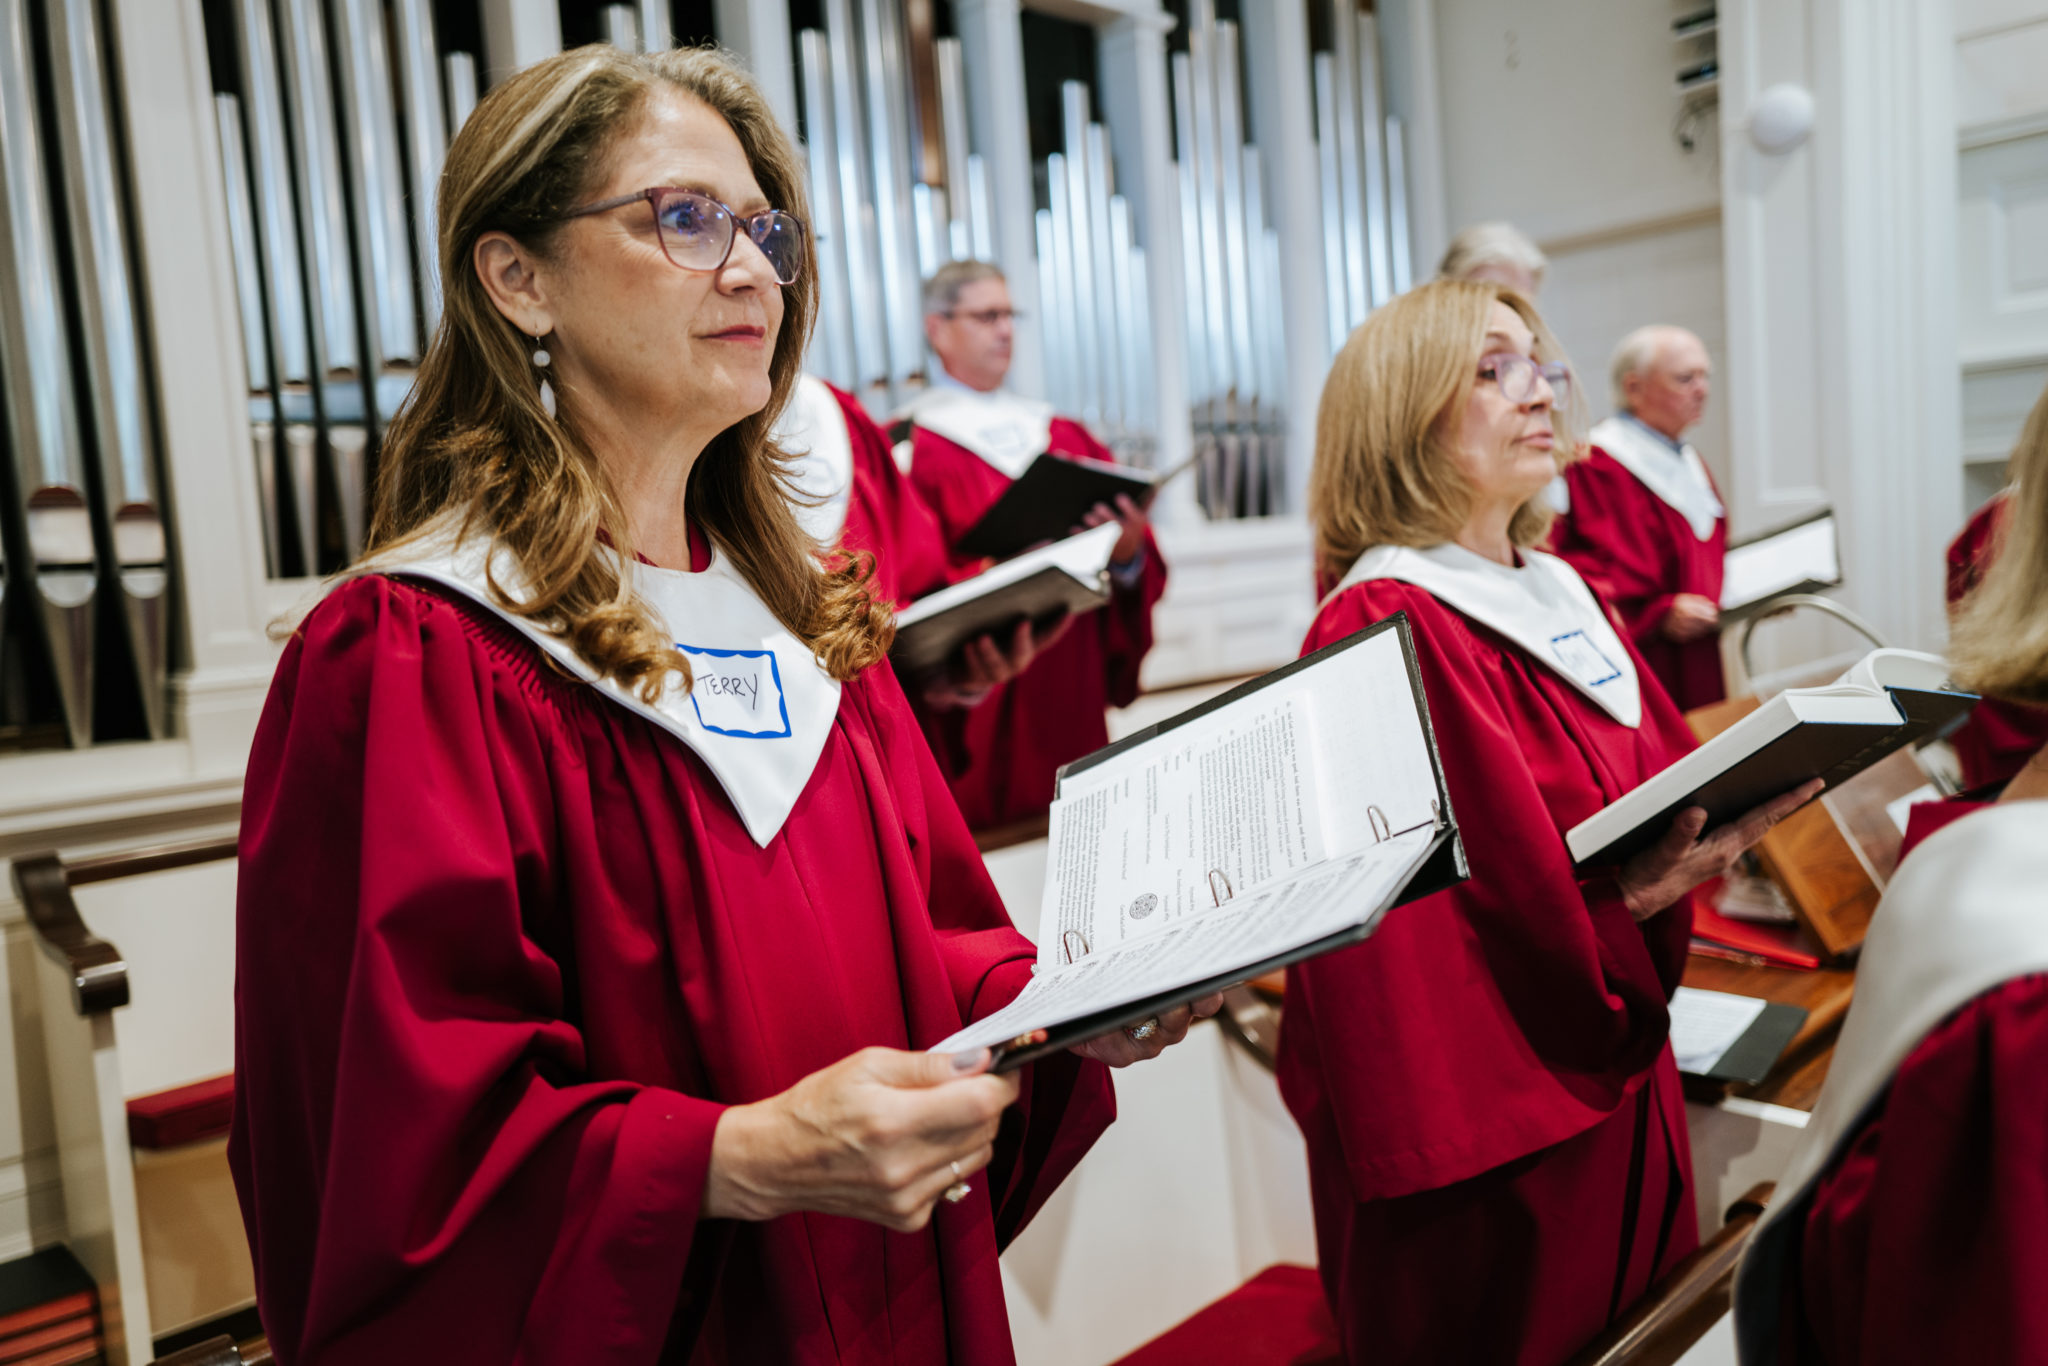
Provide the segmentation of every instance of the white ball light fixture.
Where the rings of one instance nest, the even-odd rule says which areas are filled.
[[[1815,103],[1811,92],[1798,84],[1782,83],[1767,88],[1758,95],[1751,106],[1747,123],[1749,138],[1757,149],[1767,154],[1780,155],[1788,153],[1803,144],[1811,134],[1815,119]]]

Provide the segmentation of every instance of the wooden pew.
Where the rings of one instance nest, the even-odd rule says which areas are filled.
[[[156,846],[120,854],[67,861],[54,852],[22,856],[12,863],[12,879],[37,943],[37,984],[70,1246],[100,1287],[109,1366],[141,1366],[155,1356],[142,1216],[137,1196],[135,1153],[130,1144],[127,1100],[112,1013],[131,1002],[128,966],[118,948],[95,935],[81,916],[73,888],[235,858],[233,836]],[[220,1248],[222,1255],[248,1257],[235,1213],[233,1246]]]

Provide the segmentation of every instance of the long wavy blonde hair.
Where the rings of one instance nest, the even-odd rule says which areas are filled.
[[[1959,604],[1952,625],[1949,655],[1956,682],[1972,690],[2023,703],[2048,704],[2048,390],[2044,390],[2028,417],[2007,469],[2013,483],[1993,541],[1991,563],[1977,587]]]
[[[808,221],[801,160],[753,81],[727,56],[701,48],[635,56],[594,44],[541,61],[495,88],[478,104],[449,149],[438,194],[440,275],[445,289],[443,315],[408,400],[385,435],[367,560],[384,560],[451,514],[493,536],[516,560],[528,595],[515,602],[492,585],[501,606],[562,636],[593,668],[653,700],[672,671],[691,683],[686,659],[656,627],[618,566],[632,557],[629,529],[615,490],[565,408],[559,422],[541,408],[525,337],[493,307],[473,264],[474,246],[485,232],[504,231],[546,259],[563,211],[587,199],[602,182],[610,148],[636,124],[655,92],[674,90],[709,105],[730,124],[769,203]],[[799,280],[783,288],[784,318],[770,362],[772,394],[767,406],[713,438],[692,468],[687,495],[691,515],[787,629],[810,647],[833,678],[847,679],[884,656],[894,632],[889,610],[871,596],[868,561],[821,563],[794,515],[792,467],[770,435],[794,388],[816,311],[816,257],[808,241]],[[607,538],[620,559],[601,551]]]
[[[1412,289],[1378,309],[1354,332],[1332,365],[1318,411],[1314,461],[1307,490],[1308,516],[1316,534],[1318,578],[1333,584],[1364,552],[1377,545],[1429,547],[1455,538],[1470,512],[1473,493],[1450,452],[1457,419],[1477,381],[1477,368],[1496,301],[1517,312],[1535,336],[1535,358],[1548,363],[1567,359],[1531,302],[1511,288],[1490,282],[1438,279]],[[1508,530],[1516,547],[1530,547],[1545,540],[1555,513],[1541,492],[1516,510]],[[1560,468],[1582,456],[1582,401],[1577,386],[1554,417]]]

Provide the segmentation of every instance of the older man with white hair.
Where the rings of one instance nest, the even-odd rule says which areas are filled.
[[[1554,548],[1609,600],[1649,667],[1683,710],[1724,698],[1718,615],[1726,542],[1725,512],[1708,469],[1683,434],[1699,422],[1710,394],[1711,361],[1697,336],[1678,326],[1652,325],[1628,334],[1613,353],[1611,376],[1617,413],[1592,429],[1590,457],[1566,469],[1559,501],[1565,507],[1553,537]]]

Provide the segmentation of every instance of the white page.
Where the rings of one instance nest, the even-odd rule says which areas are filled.
[[[1732,994],[1679,987],[1670,1004],[1670,1040],[1679,1070],[1702,1075],[1712,1068],[1762,1013],[1767,1003],[1760,999]]]
[[[928,595],[897,615],[898,627],[909,626],[986,595],[1010,583],[1020,582],[1048,567],[1057,567],[1085,585],[1095,583],[1109,564],[1121,529],[1115,523],[1108,523],[1018,555],[974,577]]]
[[[1434,765],[1397,633],[1389,630],[1342,653],[1322,668],[1288,681],[1310,702],[1325,847],[1332,856],[1362,850],[1391,834],[1435,823],[1440,815]]]
[[[1430,847],[1435,832],[1420,830],[1381,843],[1348,858],[1334,859],[1223,905],[1130,938],[1068,966],[1042,968],[1011,1004],[934,1046],[933,1052],[955,1052],[1002,1044],[1037,1029],[1051,1027],[1216,978],[1231,976],[1292,950],[1365,922],[1405,881]]]
[[[1826,516],[1750,544],[1730,549],[1725,558],[1721,608],[1730,609],[1758,601],[1811,580],[1824,583],[1837,581],[1841,577],[1834,517]]]
[[[1903,836],[1906,832],[1912,807],[1919,804],[1939,801],[1943,798],[1940,791],[1932,782],[1921,786],[1888,803],[1886,807],[1887,814]]]
[[[1061,966],[1304,869],[1323,857],[1305,707],[1295,699],[1260,694],[1182,727],[1062,784],[1048,827],[1050,851],[1039,933],[1041,965]]]

